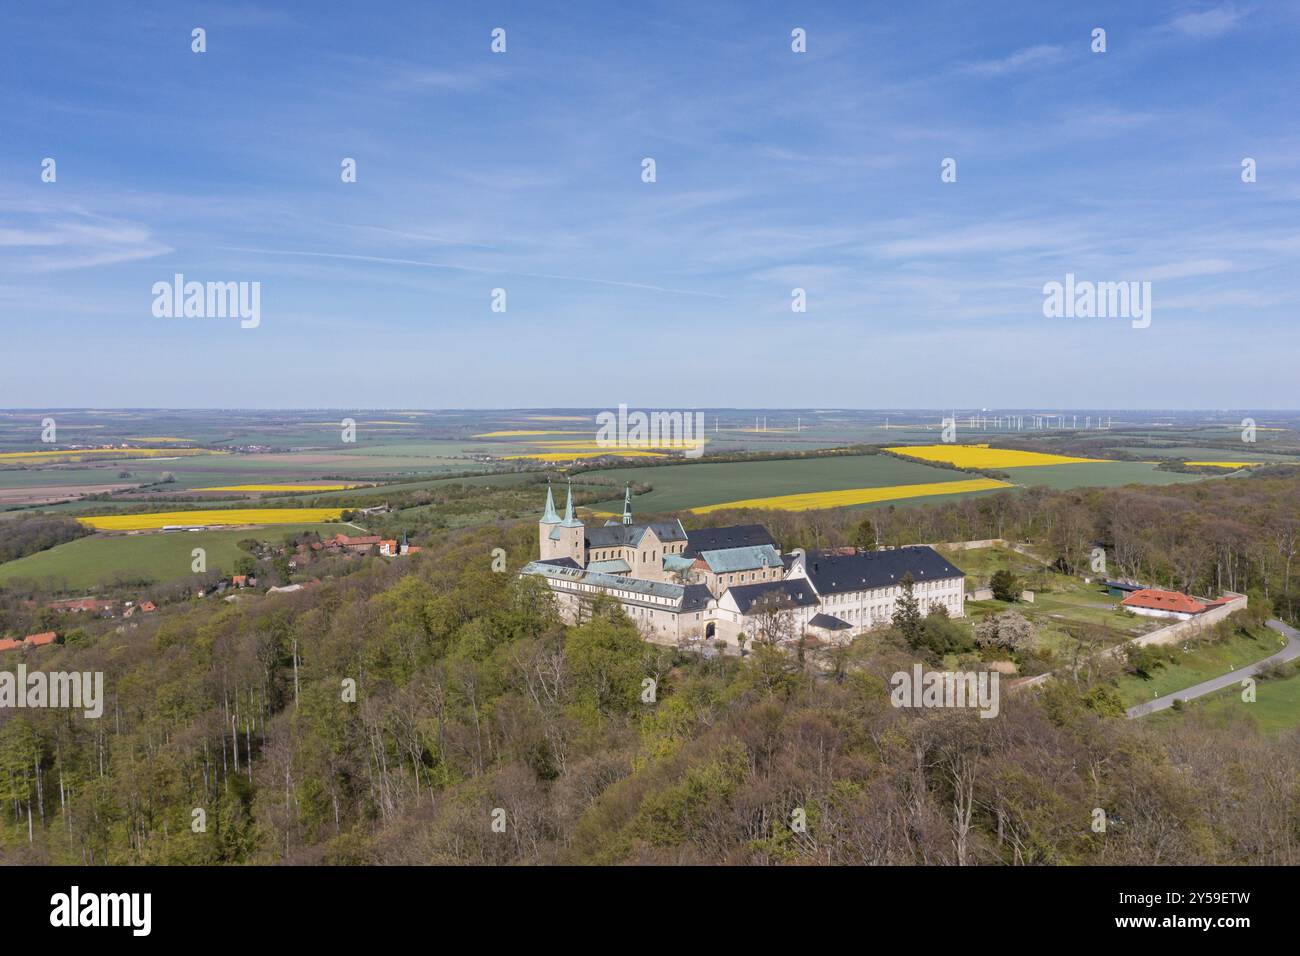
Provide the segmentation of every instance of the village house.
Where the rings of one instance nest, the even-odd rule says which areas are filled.
[[[86,613],[103,616],[110,616],[117,605],[117,601],[106,599],[80,598],[74,599],[57,600],[47,603],[46,607],[61,613]]]
[[[16,639],[6,639],[0,640],[0,652],[26,647],[38,647],[54,644],[57,640],[57,632],[50,631],[28,635],[20,641]]]

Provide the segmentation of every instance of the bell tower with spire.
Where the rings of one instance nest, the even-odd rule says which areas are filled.
[[[629,525],[633,524],[631,501],[630,482],[625,487],[625,495],[624,508],[622,518],[622,524]]]
[[[555,510],[553,495],[550,482],[548,481],[544,513],[539,522],[539,557],[544,561],[558,556],[557,551],[557,538],[552,538],[552,534],[557,528],[560,523],[560,519]]]
[[[585,525],[574,514],[571,483],[568,488],[564,515],[562,519],[556,514],[552,492],[548,482],[547,498],[544,513],[539,523],[539,553],[542,560],[570,558],[581,567],[585,567]]]
[[[564,516],[558,527],[559,535],[559,552],[556,557],[571,557],[580,567],[585,567],[585,525],[575,517],[574,513],[571,482],[570,481],[567,491],[566,503]]]

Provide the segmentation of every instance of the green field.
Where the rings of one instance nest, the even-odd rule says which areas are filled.
[[[1273,631],[1263,628],[1252,634],[1237,632],[1220,641],[1192,643],[1187,652],[1178,644],[1170,645],[1175,661],[1155,670],[1150,680],[1127,674],[1118,681],[1118,692],[1127,707],[1188,688],[1202,682],[1256,662],[1277,652],[1285,646],[1284,640]]]
[[[356,530],[345,524],[322,524],[280,525],[262,530],[215,531],[132,535],[99,535],[83,538],[0,565],[0,586],[21,577],[48,583],[60,591],[78,591],[111,580],[120,573],[149,578],[159,584],[191,575],[192,550],[198,546],[206,549],[207,570],[232,571],[236,559],[243,553],[237,546],[237,541],[254,538],[277,542],[291,534],[315,531],[325,537],[338,533],[357,534]]]
[[[1193,460],[1250,461],[1294,462],[1298,459],[1282,455],[1264,453],[1254,450],[1241,451],[1233,448],[1189,445],[1185,446],[1129,446],[1119,447],[1114,450],[1152,459]]]
[[[856,455],[821,458],[654,466],[634,468],[616,468],[585,473],[591,477],[620,484],[627,481],[654,486],[650,492],[634,497],[633,508],[642,513],[674,511],[744,499],[811,492],[953,481],[972,476],[881,455]],[[593,510],[621,510],[621,498],[592,505]]]
[[[1112,462],[1080,463],[1023,467],[1007,469],[1012,481],[1027,487],[1042,485],[1052,489],[1063,490],[1079,487],[1109,487],[1130,484],[1170,484],[1201,480],[1202,476],[1175,472],[1158,471],[1155,465],[1142,462],[1110,461]]]
[[[1261,732],[1269,734],[1283,733],[1300,728],[1300,670],[1295,670],[1293,665],[1293,674],[1282,679],[1258,681],[1256,685],[1256,701],[1248,703],[1242,700],[1240,686],[1232,687],[1188,702],[1179,710],[1170,708],[1143,718],[1144,722],[1157,725],[1176,726],[1193,713],[1215,725],[1225,725],[1231,722],[1244,719]]]

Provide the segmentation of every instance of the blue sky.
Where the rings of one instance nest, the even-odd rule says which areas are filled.
[[[926,3],[552,3],[72,4],[9,1],[0,15],[0,326],[5,344],[0,406],[338,407],[695,406],[1297,408],[1300,140],[1296,107],[1300,5],[1276,3]],[[1135,330],[1123,319],[1045,319],[1042,286],[1069,273],[1096,281],[1152,281],[1152,326]],[[261,282],[261,326],[242,330],[236,320],[154,318],[151,287],[180,271],[188,280]],[[791,288],[807,289],[808,312],[791,313]],[[808,53],[790,52],[792,28],[807,30]],[[342,158],[357,159],[358,182],[340,182]],[[1258,182],[1241,182],[1242,157],[1258,161]],[[57,183],[40,182],[42,158],[57,160]],[[957,159],[957,183],[939,181],[944,157]],[[191,52],[191,29],[206,28],[208,52]],[[506,28],[506,53],[489,51],[492,28]],[[1090,52],[1092,28],[1106,28],[1106,53]],[[489,310],[495,287],[507,289],[508,312]],[[642,158],[656,160],[657,182],[641,182]]]

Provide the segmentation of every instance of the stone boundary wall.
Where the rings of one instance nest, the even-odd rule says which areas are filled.
[[[1168,644],[1195,635],[1207,627],[1220,621],[1237,611],[1245,609],[1248,604],[1248,597],[1226,591],[1223,597],[1231,599],[1223,605],[1183,621],[1177,621],[1168,625],[1117,646],[1112,652],[1130,644],[1135,646],[1158,645]]]
[[[1176,621],[1170,624],[1102,651],[1101,654],[1108,654],[1113,657],[1121,656],[1125,647],[1132,646],[1164,645],[1195,636],[1208,627],[1247,607],[1248,600],[1247,596],[1226,591],[1223,597],[1230,598],[1224,605],[1183,621]],[[1017,689],[1039,685],[1054,675],[1052,671],[1015,682],[1011,685]]]

